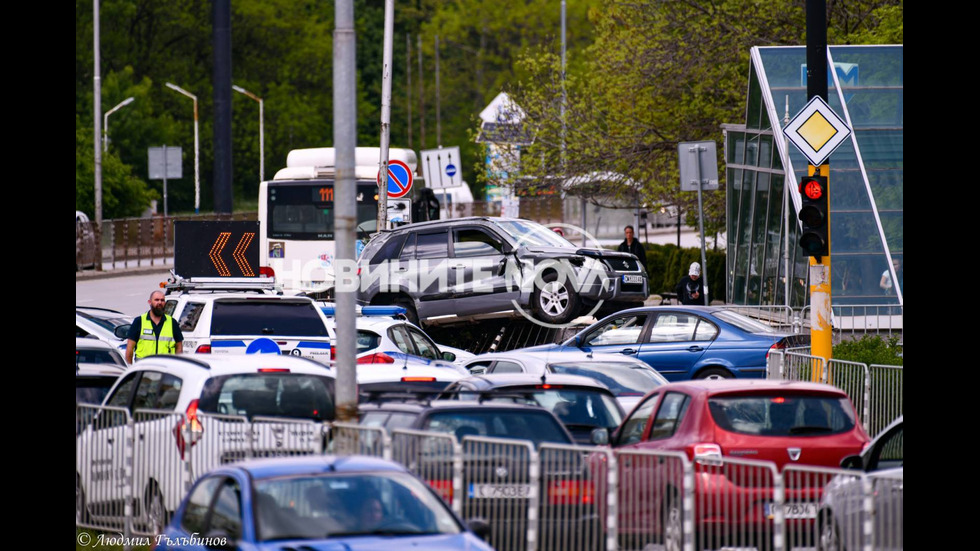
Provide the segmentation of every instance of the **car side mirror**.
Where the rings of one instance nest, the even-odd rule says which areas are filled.
[[[574,338],[574,343],[576,348],[581,348],[582,346],[582,337],[578,335],[577,334]]]
[[[121,339],[127,339],[130,327],[126,325],[115,327],[114,334],[115,337]]]
[[[854,470],[863,470],[864,466],[863,461],[860,455],[849,455],[842,459],[840,463],[841,468],[845,469]]]
[[[454,362],[456,359],[456,354],[452,352],[443,352],[442,355],[443,360],[451,362]]]
[[[607,428],[596,428],[591,431],[590,436],[590,440],[593,445],[600,446],[608,445],[610,441],[610,436]]]
[[[490,534],[491,528],[489,522],[482,518],[477,517],[470,519],[466,522],[468,528],[481,539],[485,541]]]

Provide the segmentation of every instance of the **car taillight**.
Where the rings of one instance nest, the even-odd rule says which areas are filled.
[[[176,445],[183,461],[186,447],[184,435],[185,421],[189,423],[190,431],[190,445],[193,446],[200,440],[203,433],[203,426],[200,421],[197,414],[199,402],[197,398],[190,402],[185,413],[185,417],[178,422],[173,431],[175,436]]]
[[[453,480],[446,480],[434,479],[427,481],[428,485],[448,504],[452,504],[453,494]]]
[[[336,361],[336,348],[332,346],[331,345],[330,352],[330,360],[332,361]]]
[[[770,353],[774,350],[779,350],[786,349],[787,345],[785,341],[781,340],[773,344],[767,352],[766,357],[768,359]]]
[[[402,377],[401,380],[403,382],[435,382],[437,378],[433,377],[419,377]]]
[[[556,480],[549,483],[547,494],[548,503],[551,505],[567,505],[590,504],[594,504],[594,489],[591,481],[581,480]]]
[[[362,357],[357,359],[357,364],[389,364],[394,363],[394,358],[386,354],[382,353],[375,353],[370,355]]]
[[[693,460],[700,463],[706,464],[717,465],[721,464],[722,452],[720,445],[713,443],[701,443],[693,445],[692,450]]]
[[[290,370],[287,368],[261,368],[257,370],[260,373],[290,373]]]
[[[266,266],[261,266],[259,269],[259,273],[260,277],[274,278],[275,274],[274,270],[270,267]]]
[[[207,344],[203,344],[198,346],[195,352],[201,354],[210,354],[211,352],[211,345]]]

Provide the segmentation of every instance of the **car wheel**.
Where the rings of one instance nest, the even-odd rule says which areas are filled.
[[[675,495],[668,498],[664,508],[663,514],[662,535],[662,542],[663,546],[666,551],[680,551],[683,547],[683,537],[682,514],[679,501]]]
[[[733,378],[733,375],[727,370],[720,368],[709,368],[702,371],[697,374],[697,379],[710,380],[720,380]]]
[[[542,278],[543,284],[534,292],[534,308],[538,319],[547,323],[558,324],[567,322],[577,316],[580,304],[580,299],[572,284],[571,279],[567,277],[560,281],[556,273],[550,273]]]
[[[407,320],[414,325],[421,327],[418,315],[413,302],[411,299],[405,297],[395,298],[394,305],[400,307],[405,308],[406,312],[405,316]]]
[[[80,481],[80,477],[76,473],[76,526],[83,524],[88,522],[88,515],[87,506],[85,500],[85,494]]]
[[[843,551],[843,546],[840,539],[839,530],[836,523],[831,516],[827,515],[822,519],[819,533],[818,546],[818,551]]]
[[[166,511],[162,495],[157,487],[154,485],[146,490],[144,502],[144,519],[146,530],[150,533],[156,535],[162,533],[166,527]]]

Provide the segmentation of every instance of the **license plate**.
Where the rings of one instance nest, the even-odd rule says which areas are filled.
[[[643,275],[623,275],[623,282],[628,284],[633,283],[643,283]]]
[[[785,503],[783,507],[784,519],[815,519],[817,515],[817,504],[813,502],[802,502],[800,503]],[[766,507],[766,516],[771,519],[774,518],[773,504],[767,502]]]
[[[468,497],[475,499],[526,499],[530,496],[531,485],[525,484],[478,484],[470,483],[468,490]]]

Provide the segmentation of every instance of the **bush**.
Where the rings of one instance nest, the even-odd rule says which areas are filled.
[[[692,262],[701,262],[700,249],[696,248],[680,248],[672,244],[646,244],[644,248],[646,253],[650,293],[656,293],[673,292],[676,285],[686,275]],[[709,250],[706,253],[708,267],[701,272],[706,275],[709,286],[709,300],[725,300],[726,270],[726,252]]]
[[[877,335],[866,335],[859,340],[845,341],[833,347],[833,359],[852,361],[866,364],[903,365],[902,348],[897,337],[883,338]]]

